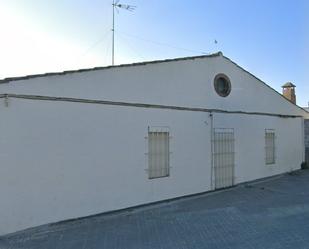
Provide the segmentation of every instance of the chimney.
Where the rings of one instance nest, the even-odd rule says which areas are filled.
[[[295,88],[296,86],[290,82],[288,82],[282,86],[283,90],[283,96],[289,100],[293,103],[296,104],[296,99]]]

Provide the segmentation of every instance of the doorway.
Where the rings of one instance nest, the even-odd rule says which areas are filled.
[[[234,129],[229,129],[223,128],[225,129],[214,129],[213,140],[213,161],[214,173],[215,189],[220,189],[230,187],[234,185],[234,180],[235,158],[235,146]]]

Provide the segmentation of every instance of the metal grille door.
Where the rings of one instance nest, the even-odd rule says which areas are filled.
[[[234,176],[235,158],[234,143],[235,145],[234,133],[234,129],[214,129],[213,153],[214,172],[215,188],[216,189],[224,188],[232,186],[234,183]]]

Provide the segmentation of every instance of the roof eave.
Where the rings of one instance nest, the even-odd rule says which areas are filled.
[[[34,78],[53,76],[64,75],[76,73],[87,72],[91,71],[104,70],[124,67],[141,66],[151,64],[165,63],[169,62],[178,61],[193,60],[197,59],[214,57],[223,56],[223,52],[217,52],[217,53],[201,55],[198,56],[184,57],[169,59],[159,60],[140,62],[136,63],[124,64],[102,67],[97,67],[85,69],[72,70],[60,72],[47,73],[41,74],[36,74],[17,77],[10,77],[0,80],[0,84],[3,84],[8,83],[14,81],[26,80]]]

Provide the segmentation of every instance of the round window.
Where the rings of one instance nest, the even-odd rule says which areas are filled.
[[[215,77],[214,82],[214,86],[217,93],[219,95],[222,97],[226,97],[230,94],[231,90],[231,84],[229,79],[226,75],[222,74],[219,74]]]

